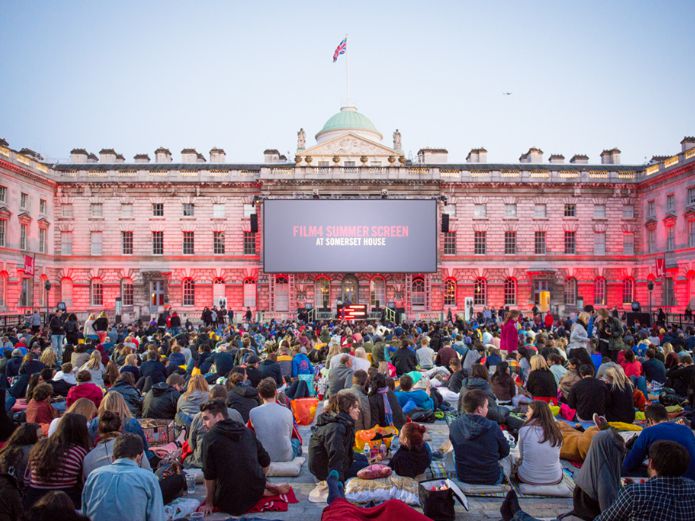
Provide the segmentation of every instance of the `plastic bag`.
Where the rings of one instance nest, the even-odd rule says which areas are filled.
[[[302,398],[293,400],[292,399],[291,406],[294,417],[298,425],[310,425],[314,419],[318,405],[319,400],[316,398]]]
[[[398,429],[394,426],[382,427],[377,425],[369,429],[356,431],[354,448],[359,452],[363,451],[366,442],[378,441],[379,446],[383,440],[387,448],[390,448],[391,442],[395,436],[399,433]]]

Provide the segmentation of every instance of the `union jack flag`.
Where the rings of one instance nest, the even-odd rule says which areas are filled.
[[[333,56],[333,62],[336,62],[339,56],[340,55],[345,54],[346,50],[347,42],[347,38],[346,36],[339,44],[335,50]]]

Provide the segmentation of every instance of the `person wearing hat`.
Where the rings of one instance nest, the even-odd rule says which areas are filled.
[[[258,364],[260,363],[260,359],[256,355],[252,355],[247,359],[246,366],[246,371],[247,377],[253,387],[257,387],[260,382],[263,378],[263,372],[259,369]]]

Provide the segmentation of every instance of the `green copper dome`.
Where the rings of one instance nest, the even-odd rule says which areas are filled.
[[[322,135],[329,132],[344,130],[351,130],[371,132],[377,135],[380,141],[382,136],[368,117],[358,112],[356,107],[352,106],[341,107],[341,111],[330,117],[321,130],[316,136],[317,140]]]

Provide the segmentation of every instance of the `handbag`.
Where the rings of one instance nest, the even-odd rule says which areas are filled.
[[[468,502],[466,497],[457,485],[449,479],[444,480],[431,480],[421,482],[419,486],[419,497],[424,515],[435,521],[454,521],[456,517],[454,498],[458,500],[467,511],[468,509]]]

